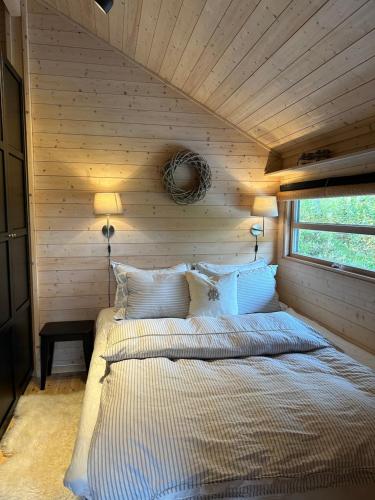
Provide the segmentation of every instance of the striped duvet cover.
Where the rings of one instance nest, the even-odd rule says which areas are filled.
[[[114,326],[109,333],[107,349],[104,355],[110,366],[104,382],[99,414],[89,453],[88,476],[92,499],[180,499],[249,498],[255,496],[301,492],[313,489],[375,482],[375,374],[331,346],[310,327],[285,312],[219,318],[204,318],[127,321]]]

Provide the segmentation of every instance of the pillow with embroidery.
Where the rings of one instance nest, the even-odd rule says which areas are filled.
[[[204,316],[217,317],[225,315],[234,315],[238,314],[237,290],[237,272],[216,276],[207,276],[202,274],[197,271],[190,271],[186,273],[186,278],[189,284],[190,302],[188,317],[197,316]]]

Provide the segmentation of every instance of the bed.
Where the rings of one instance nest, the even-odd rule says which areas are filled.
[[[169,349],[177,346],[168,345],[168,357],[177,358],[174,362],[164,358],[159,346],[146,346],[151,355],[141,359],[122,359],[112,364],[112,373],[106,373],[107,362],[101,357],[107,346],[108,333],[114,331],[120,336],[115,339],[116,348],[124,340],[118,323],[113,320],[113,309],[104,309],[97,319],[97,336],[85,393],[80,426],[71,464],[65,476],[65,484],[77,495],[88,499],[143,498],[239,498],[300,499],[307,500],[326,499],[373,498],[375,475],[375,436],[369,421],[374,422],[375,410],[375,380],[373,372],[325,342],[322,337],[334,342],[338,340],[333,334],[289,309],[281,313],[304,323],[311,338],[303,344],[303,351],[295,353],[295,348],[277,347],[278,352],[255,352],[256,356],[236,356],[232,359],[230,354],[221,360],[178,359],[179,355]],[[168,372],[172,380],[179,377],[179,371],[191,374],[193,393],[189,389],[183,397],[187,400],[200,392],[200,379],[206,383],[216,379],[219,368],[220,373],[237,369],[241,366],[248,371],[250,366],[245,366],[247,358],[264,364],[262,377],[267,383],[261,390],[273,392],[272,378],[279,369],[273,365],[280,362],[286,382],[288,372],[300,370],[302,385],[309,379],[302,376],[317,370],[326,377],[338,378],[332,389],[348,391],[349,396],[338,403],[345,406],[350,399],[354,406],[350,408],[348,424],[354,424],[359,437],[364,426],[363,442],[355,445],[358,456],[359,470],[352,471],[348,461],[348,477],[343,477],[336,483],[329,474],[314,477],[314,469],[320,470],[317,456],[308,465],[306,456],[302,457],[303,467],[311,467],[311,475],[298,480],[299,460],[293,458],[294,451],[285,454],[275,450],[275,456],[280,453],[279,460],[288,457],[290,467],[284,471],[291,475],[275,482],[271,474],[267,478],[267,472],[278,467],[262,450],[257,450],[259,462],[267,462],[255,479],[244,474],[234,477],[231,464],[218,462],[224,471],[211,470],[218,465],[213,453],[227,453],[228,448],[215,448],[213,444],[221,424],[222,440],[227,443],[238,433],[244,433],[244,439],[254,439],[254,434],[245,436],[248,423],[244,417],[240,403],[233,411],[233,424],[242,419],[242,425],[232,433],[226,430],[230,428],[231,416],[215,422],[216,429],[210,435],[210,429],[196,428],[193,415],[205,406],[204,399],[198,400],[185,410],[186,418],[183,423],[186,428],[185,442],[191,438],[189,446],[203,451],[211,469],[204,473],[210,477],[227,477],[227,481],[206,481],[195,468],[199,458],[195,454],[182,456],[178,448],[178,427],[163,429],[160,423],[167,415],[155,414],[158,400],[164,406],[175,398],[177,393],[167,385],[162,387],[155,379]],[[125,413],[128,408],[143,406],[138,396],[142,391],[136,385],[150,380],[150,391],[156,393],[161,388],[157,398],[152,400],[152,394],[146,394],[152,418],[160,427],[152,428],[145,411]],[[146,428],[145,434],[133,440],[134,435],[120,432],[111,443],[112,423],[119,412],[126,414],[126,426],[123,420],[116,420],[115,426],[123,428]],[[186,466],[192,455],[194,464],[183,485],[171,479],[182,473],[172,469],[177,464]],[[221,408],[223,393],[216,394],[218,407],[214,399],[206,398],[212,407],[204,410],[200,422],[215,413],[215,408]],[[232,462],[240,470],[249,458],[242,453],[233,457]],[[162,435],[169,441],[168,446],[174,445],[164,456],[159,439]],[[154,476],[163,478],[162,484],[155,484],[150,488],[146,471]],[[322,450],[328,460],[332,462],[332,455],[341,453],[330,442],[332,453]],[[285,410],[298,406],[299,388],[294,387],[296,398]],[[244,327],[240,320],[240,337],[236,337],[231,345],[237,349]],[[103,406],[110,400],[120,402],[105,413]],[[276,440],[278,444],[291,442],[296,437],[291,435]],[[365,354],[357,349],[351,354],[366,362]],[[122,442],[132,441],[132,446],[126,450],[126,459],[123,454],[125,446],[116,445]],[[140,358],[139,349],[146,349],[144,344],[134,347],[134,358]],[[329,408],[345,417],[348,413],[345,408]],[[241,385],[247,379],[233,372],[234,379]],[[308,383],[307,392],[322,381],[318,379]],[[172,405],[170,411],[177,411],[184,402],[180,400],[177,407]],[[335,432],[332,420],[336,416],[331,413],[329,417],[332,428],[329,432]],[[267,420],[266,413],[259,412],[259,421]],[[293,417],[297,419],[304,415],[305,402],[301,405],[302,413]],[[329,397],[330,392],[321,387],[322,396]],[[121,465],[127,460],[135,462],[127,464],[125,473]],[[101,462],[101,457],[107,457],[111,454],[113,449],[115,455]],[[317,434],[310,429],[312,444]],[[277,393],[281,393],[283,384],[276,386]],[[258,429],[258,433],[265,434],[264,425]],[[260,315],[271,320],[272,313]],[[183,421],[185,414],[173,416]],[[208,437],[208,441],[201,437],[203,431]],[[357,404],[360,409],[360,420],[356,408]],[[182,322],[176,328],[186,328]],[[223,325],[221,334],[229,328]],[[206,354],[192,357],[207,358]],[[319,399],[320,388],[314,397]],[[199,363],[199,372],[193,373]],[[276,433],[285,431],[281,426]],[[168,366],[163,366],[164,359],[168,362]],[[191,350],[193,346],[187,345],[187,351]],[[236,444],[237,449],[241,449],[241,443]],[[119,399],[118,394],[128,395]],[[309,407],[310,416],[315,412]],[[275,441],[275,434],[268,439]],[[262,437],[263,442],[267,443],[267,437]],[[186,350],[180,357],[186,357]],[[272,368],[266,365],[272,361]],[[213,449],[207,450],[208,443]],[[207,349],[207,345],[197,347]],[[218,352],[212,351],[215,358]],[[285,395],[291,397],[291,391]],[[168,472],[163,471],[164,464]],[[335,489],[329,486],[334,483]],[[346,346],[341,342],[341,348]]]

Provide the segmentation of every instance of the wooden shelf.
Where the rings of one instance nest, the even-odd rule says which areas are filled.
[[[367,163],[374,163],[374,172],[375,170],[375,148],[371,149],[361,150],[361,151],[331,158],[326,160],[322,160],[317,162],[304,165],[296,166],[265,173],[266,176],[281,176],[293,173],[315,173],[320,174],[325,172],[328,177],[330,172],[339,168],[348,168],[353,167],[353,172],[349,172],[355,175],[355,167],[361,167],[362,172],[357,173],[363,173],[363,166]]]

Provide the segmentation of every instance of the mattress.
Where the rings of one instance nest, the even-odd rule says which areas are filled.
[[[106,346],[107,332],[113,323],[113,309],[106,309],[100,312],[97,322],[97,332],[92,360],[89,373],[78,434],[71,464],[66,473],[64,484],[72,490],[75,494],[89,499],[90,495],[87,476],[88,458],[91,440],[94,430],[97,418],[101,394],[101,380],[105,372],[105,362],[100,356]],[[352,498],[354,494],[360,499],[370,498],[369,490],[365,487],[347,488],[341,489],[327,489],[296,495],[272,495],[272,499],[299,499],[303,500],[328,499],[341,499]],[[322,328],[315,323],[297,314],[292,309],[287,309],[287,312],[309,323],[325,337],[327,337],[334,343],[343,350],[354,347],[350,344],[346,345],[329,331]],[[357,350],[348,353],[361,362],[370,360],[362,350]]]

